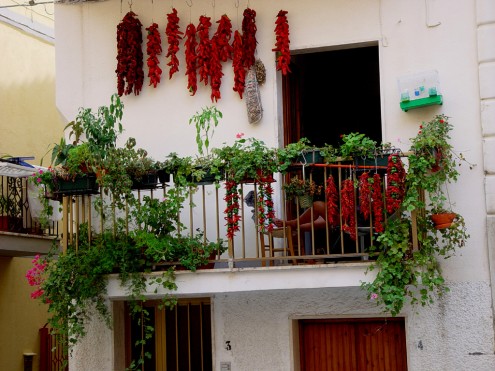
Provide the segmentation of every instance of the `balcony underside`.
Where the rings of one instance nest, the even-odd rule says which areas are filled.
[[[181,271],[176,272],[177,291],[165,291],[161,285],[150,285],[146,295],[148,299],[161,298],[166,294],[172,294],[178,297],[205,296],[220,294],[240,292],[265,291],[295,289],[310,289],[344,287],[358,287],[362,281],[370,281],[374,279],[375,272],[365,273],[369,263],[365,262],[351,263],[324,264],[270,267],[270,269],[262,268],[220,268],[199,270],[195,272]],[[110,300],[122,300],[128,298],[128,291],[121,286],[118,275],[110,275],[107,294]],[[157,272],[149,275],[150,276],[161,274]]]
[[[51,236],[43,236],[9,232],[0,232],[0,256],[18,257],[39,255],[47,254],[52,246],[55,237]]]

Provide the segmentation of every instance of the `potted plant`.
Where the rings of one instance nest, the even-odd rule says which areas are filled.
[[[300,164],[304,166],[316,163],[319,163],[323,161],[323,157],[320,152],[320,149],[315,147],[311,145],[309,139],[305,138],[301,138],[300,140],[294,143],[290,143],[285,146],[286,147],[280,148],[277,152],[279,163],[279,168],[280,172],[284,173],[288,170],[291,165]]]
[[[341,135],[341,138],[343,142],[340,147],[340,154],[342,157],[347,159],[352,158],[370,158],[375,156],[376,150],[376,142],[368,137],[364,134],[360,133],[350,133]]]
[[[254,183],[258,184],[258,191],[257,208],[259,225],[263,231],[266,227],[270,231],[273,227],[273,221],[274,215],[272,195],[274,191],[270,184],[275,181],[273,177],[273,173],[278,171],[279,167],[276,149],[270,148],[262,141],[255,138],[244,139],[242,134],[238,134],[237,139],[233,145],[227,146],[220,148],[214,148],[214,153],[224,164],[226,180],[225,184],[226,194],[224,198],[227,204],[225,211],[227,223],[227,237],[232,239],[239,228],[239,184],[244,183]]]
[[[158,166],[156,161],[149,157],[147,151],[141,148],[135,148],[136,140],[132,137],[127,140],[125,147],[128,151],[128,160],[126,164],[124,164],[127,173],[132,181],[132,189],[152,189],[156,188],[158,181]]]
[[[194,124],[196,129],[196,140],[199,156],[193,162],[193,166],[188,181],[197,184],[206,184],[217,183],[223,179],[223,169],[221,160],[214,154],[210,154],[209,150],[211,138],[213,137],[214,131],[223,115],[215,106],[202,108],[202,112],[198,112],[189,119],[189,124]]]
[[[288,200],[297,199],[301,208],[308,208],[312,206],[314,196],[321,195],[322,190],[323,186],[317,184],[311,179],[303,179],[296,176],[292,177],[289,183],[283,185],[283,189],[285,193]]]
[[[457,213],[452,213],[453,222],[441,222],[440,227],[436,226],[430,217],[440,211],[450,211],[450,201],[443,191],[449,182],[455,182],[459,175],[457,168],[462,157],[453,155],[451,144],[448,143],[449,133],[453,128],[445,115],[437,115],[430,122],[421,124],[417,137],[411,139],[411,150],[405,182],[405,195],[394,217],[388,219],[383,232],[377,237],[375,245],[371,246],[370,252],[376,259],[369,269],[379,269],[373,282],[361,284],[368,292],[369,298],[384,306],[384,309],[394,315],[399,314],[408,297],[414,303],[426,305],[448,290],[437,260],[439,256],[447,258],[453,255],[457,249],[463,247],[469,237],[463,217]],[[435,147],[441,149],[443,155],[439,171],[431,171],[436,162],[435,156],[430,149]],[[414,215],[418,249],[413,249],[412,223],[410,215]]]
[[[123,113],[123,106],[117,94],[111,96],[111,102],[109,106],[102,106],[95,112],[90,108],[80,108],[75,120],[66,125],[65,130],[69,130],[69,137],[74,139],[70,144],[63,137],[58,144],[54,144],[52,151],[52,165],[61,168],[56,174],[59,179],[57,192],[64,194],[71,194],[94,193],[98,192],[95,174],[102,172],[103,162],[111,149],[115,149],[118,136],[123,132],[121,121]]]
[[[325,144],[324,146],[320,148],[320,153],[325,163],[331,163],[339,160],[339,148],[334,147],[334,146],[329,144]]]
[[[240,133],[233,145],[214,149],[213,151],[224,164],[227,178],[234,181],[238,184],[244,182],[254,182],[279,170],[279,161],[277,157],[277,150],[270,148],[261,140],[254,138],[243,138]]]

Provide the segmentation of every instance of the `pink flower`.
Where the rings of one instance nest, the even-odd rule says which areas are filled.
[[[371,301],[376,300],[378,298],[378,294],[374,293],[371,293],[370,298]]]
[[[42,182],[42,179],[41,178],[37,178],[37,182],[40,183]]]
[[[245,134],[241,132],[242,133],[237,133],[236,136],[237,139],[241,139]]]
[[[36,299],[43,295],[44,291],[40,288],[36,290],[30,294],[30,296],[32,299]]]

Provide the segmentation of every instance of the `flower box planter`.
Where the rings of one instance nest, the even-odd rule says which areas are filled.
[[[54,196],[67,195],[74,195],[95,194],[99,193],[99,186],[96,180],[97,179],[95,174],[88,174],[86,175],[79,175],[72,179],[57,178],[56,188],[53,192]]]
[[[388,163],[388,155],[384,155],[386,156],[379,156],[372,158],[355,158],[354,162],[356,166],[366,166],[371,167],[375,166],[380,167],[387,167]]]
[[[154,189],[157,187],[158,183],[158,177],[157,173],[153,172],[154,173],[149,173],[144,175],[139,179],[133,179],[132,182],[132,189],[134,190],[149,189]]]
[[[322,163],[324,162],[324,158],[321,154],[320,150],[305,150],[297,157],[295,162],[298,164],[308,165],[313,164]]]
[[[166,183],[170,182],[170,173],[167,173],[165,170],[161,169],[157,171],[157,175],[160,183]]]
[[[189,183],[200,185],[208,185],[213,184],[217,182],[217,173],[213,172],[209,169],[203,171],[201,176],[199,176],[195,174],[190,174],[186,176],[186,181]],[[202,170],[199,167],[198,170]]]

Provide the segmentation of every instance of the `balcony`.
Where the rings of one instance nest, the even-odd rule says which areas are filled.
[[[235,233],[228,235],[226,211],[228,207],[224,181],[219,184],[200,182],[194,186],[190,184],[185,191],[181,210],[173,228],[173,234],[199,238],[206,244],[210,241],[222,241],[226,250],[219,255],[212,254],[208,265],[198,266],[200,270],[208,268],[235,270],[250,268],[270,269],[293,268],[297,266],[361,264],[370,260],[369,247],[373,245],[377,231],[387,223],[386,219],[379,221],[375,220],[370,201],[366,219],[360,209],[358,188],[352,186],[348,194],[344,195],[345,183],[357,184],[359,175],[371,169],[381,180],[380,197],[386,193],[386,166],[372,166],[337,163],[306,166],[296,166],[286,175],[276,174],[271,184],[275,201],[276,224],[269,224],[269,218],[262,224],[259,216],[261,187],[259,181],[248,181],[238,185],[238,222]],[[140,187],[132,192],[136,202],[134,206],[127,204],[120,210],[112,204],[112,199],[103,192],[91,195],[67,195],[63,197],[62,249],[78,248],[81,239],[94,239],[103,232],[112,234],[118,240],[120,233],[129,234],[138,231],[153,232],[149,224],[132,217],[144,207],[150,213],[151,200],[157,200],[156,207],[170,196],[170,191],[177,189],[171,181]],[[312,180],[322,188],[319,198],[307,205],[300,206],[302,197],[286,198],[287,188],[286,184],[291,178]],[[153,269],[159,271],[173,265],[182,270],[180,262],[172,260],[153,261]],[[330,177],[334,183],[333,195],[329,194],[328,181]],[[353,209],[344,213],[344,203]],[[331,213],[328,206],[333,204],[336,209]],[[341,197],[353,198],[345,202]]]
[[[54,240],[58,234],[58,223],[54,221],[50,223],[46,227],[42,228],[33,212],[33,208],[40,207],[39,202],[33,193],[28,191],[29,186],[26,178],[33,173],[33,169],[14,163],[2,161],[0,164],[0,193],[0,256],[20,257],[21,256],[32,256],[38,254],[46,254],[50,249]]]

